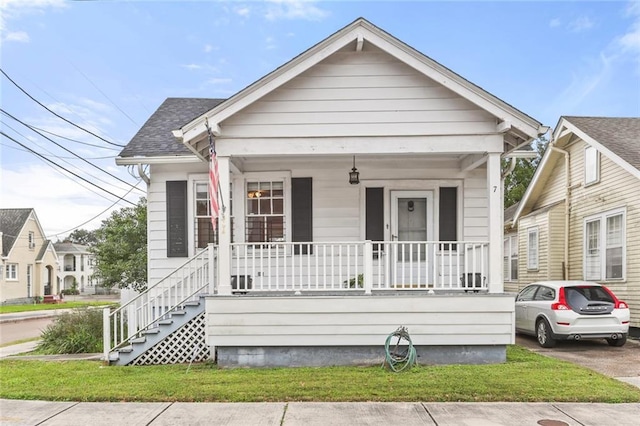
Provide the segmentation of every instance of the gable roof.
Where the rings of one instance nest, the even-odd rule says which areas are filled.
[[[120,153],[119,157],[153,157],[169,155],[178,156],[189,156],[193,154],[186,147],[173,136],[172,131],[210,110],[225,100],[224,99],[204,98],[167,98],[138,131],[127,145]]]
[[[36,262],[42,262],[47,251],[50,249],[51,251],[54,255],[57,261],[57,254],[54,247],[53,243],[49,240],[45,240],[36,258]]]
[[[561,147],[572,141],[576,136],[599,151],[632,175],[640,179],[640,118],[590,117],[562,116],[555,129],[549,146]],[[521,201],[513,219],[514,223],[521,217],[529,213],[541,193],[557,162],[562,158],[562,154],[552,149],[548,148],[534,175],[532,180]]]
[[[26,222],[34,210],[31,208],[26,208],[22,209],[0,209],[0,231],[2,234],[2,256],[5,257],[9,254],[16,240],[19,236]]]
[[[89,246],[85,245],[78,244],[70,242],[61,242],[56,244],[55,242],[54,247],[57,253],[79,253],[77,254],[89,253]]]
[[[428,57],[375,26],[362,17],[353,22],[234,95],[175,131],[174,135],[181,140],[194,154],[203,159],[208,157],[208,145],[203,143],[198,146],[192,146],[191,142],[198,142],[206,132],[205,122],[208,121],[215,134],[221,132],[218,124],[265,96],[346,46],[352,44],[356,50],[365,41],[374,45],[399,60],[492,114],[498,118],[506,132],[512,137],[515,148],[523,145],[547,131],[539,122]]]

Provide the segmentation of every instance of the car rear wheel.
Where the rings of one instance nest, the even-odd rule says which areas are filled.
[[[626,336],[623,336],[617,339],[612,339],[610,338],[606,339],[608,344],[611,346],[617,347],[621,347],[625,345],[627,338]]]
[[[551,328],[548,323],[545,319],[539,319],[536,325],[536,336],[539,343],[541,347],[547,348],[555,347],[556,341],[552,336],[551,333]]]

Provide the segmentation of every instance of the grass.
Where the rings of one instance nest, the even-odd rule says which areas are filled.
[[[35,311],[58,309],[69,309],[87,307],[93,307],[113,305],[115,302],[89,302],[71,301],[57,304],[36,304],[14,305],[8,305],[0,306],[0,314],[11,313]]]
[[[640,402],[640,390],[582,367],[536,354],[517,346],[512,346],[508,348],[508,360],[504,364],[473,366],[420,366],[398,374],[376,367],[280,368],[270,369],[220,369],[212,364],[152,366],[140,367],[108,367],[96,361],[66,361],[0,360],[0,398],[70,401],[149,401],[250,402],[287,401],[464,401],[563,402]]]

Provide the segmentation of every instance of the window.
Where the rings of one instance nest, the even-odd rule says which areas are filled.
[[[204,248],[210,243],[218,243],[217,228],[213,228],[211,220],[211,210],[209,198],[208,185],[208,181],[197,181],[195,184],[195,191],[194,198],[195,206],[194,210],[195,214],[195,220],[194,227],[195,237],[194,239],[196,248]],[[226,206],[228,214],[232,214],[232,195],[233,191],[230,191],[230,206]],[[233,228],[233,217],[232,222],[231,230]],[[233,241],[233,233],[232,235],[232,243]]]
[[[543,301],[551,301],[555,299],[555,290],[551,288],[544,286],[540,286],[539,289],[535,295],[534,300]]]
[[[246,204],[245,233],[247,242],[272,242],[285,241],[285,232],[284,225],[285,221],[284,210],[284,181],[259,181],[257,182],[247,182],[246,191]]]
[[[12,263],[8,263],[6,266],[6,280],[18,280],[18,264]]]
[[[28,247],[33,250],[35,247],[35,237],[34,232],[30,231],[28,234]]]
[[[27,281],[27,297],[32,297],[32,275],[33,265],[29,264],[30,265],[27,265],[26,277]]]
[[[599,154],[595,148],[591,146],[586,146],[584,153],[585,182],[585,185],[587,185],[598,182],[600,169]]]
[[[518,275],[518,240],[517,235],[506,235],[504,241],[503,263],[504,275],[504,281],[510,282],[517,281]]]
[[[584,234],[585,248],[584,271],[585,279],[594,281],[623,279],[625,267],[625,247],[624,234],[625,212],[618,210],[590,217],[585,220]]]
[[[538,238],[538,227],[528,228],[528,237],[527,246],[528,250],[527,257],[527,268],[531,270],[538,270],[538,258],[539,254],[538,245],[539,245]]]

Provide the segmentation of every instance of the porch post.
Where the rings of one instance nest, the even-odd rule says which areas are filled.
[[[230,157],[217,156],[218,164],[219,176],[221,207],[218,226],[219,233],[218,236],[218,265],[217,274],[218,294],[223,295],[231,295],[231,231],[230,208],[229,196],[230,192]],[[225,213],[222,212],[222,206],[225,206]]]
[[[373,246],[372,241],[366,240],[364,244],[363,257],[364,255],[363,264],[364,273],[363,278],[365,294],[370,295],[372,291],[373,281]]]
[[[498,153],[489,153],[487,163],[488,206],[489,252],[488,291],[491,293],[502,293],[504,285],[503,280],[503,270],[502,265],[503,257],[502,253],[503,247],[503,225],[502,188],[500,154]]]

